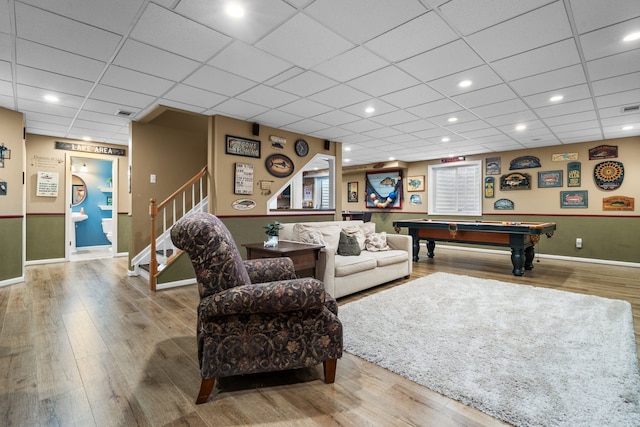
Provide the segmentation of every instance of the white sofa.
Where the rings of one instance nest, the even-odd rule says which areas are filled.
[[[327,244],[320,252],[316,268],[316,277],[324,282],[326,291],[335,298],[347,295],[384,283],[400,278],[408,278],[412,271],[412,238],[407,235],[380,233],[375,234],[375,224],[371,222],[365,223],[356,219],[355,221],[336,221],[293,223],[284,224],[279,234],[279,240],[297,241]],[[365,247],[358,256],[344,256],[337,254],[341,230],[350,235],[356,236],[361,248]],[[388,250],[378,250],[373,243],[386,236]],[[312,240],[319,238],[319,232],[322,236],[322,242]],[[368,236],[366,242],[371,250],[366,250],[365,240]]]

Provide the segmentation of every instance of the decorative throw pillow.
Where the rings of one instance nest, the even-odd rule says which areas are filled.
[[[360,247],[357,240],[355,236],[350,236],[344,233],[345,232],[340,232],[340,236],[339,241],[337,253],[343,256],[355,256],[360,255],[361,251]]]
[[[365,238],[372,234],[373,233],[375,233],[375,223],[371,222],[366,222],[368,223],[364,223],[359,226],[362,231],[363,231]]]
[[[360,226],[356,225],[349,225],[344,227],[342,231],[348,236],[352,236],[356,238],[359,244],[360,250],[365,250],[365,243],[366,237],[364,232]]]
[[[325,241],[321,232],[317,230],[305,230],[299,234],[299,241],[303,243],[322,245],[328,245]]]
[[[292,236],[292,240],[301,242],[301,235],[303,236],[307,233],[314,231],[320,232],[327,247],[337,248],[339,241],[340,226],[336,225],[313,225],[302,223],[294,224]]]
[[[367,251],[373,252],[380,251],[384,251],[391,250],[387,243],[387,235],[385,231],[380,233],[373,233],[368,236],[366,240],[365,246]]]

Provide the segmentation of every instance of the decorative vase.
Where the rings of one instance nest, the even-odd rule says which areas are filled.
[[[264,242],[264,247],[277,247],[278,245],[278,236],[276,235],[274,236],[268,236],[268,240]]]

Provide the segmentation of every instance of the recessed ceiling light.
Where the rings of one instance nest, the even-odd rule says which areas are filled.
[[[375,112],[375,108],[373,107],[367,107],[365,110],[365,112],[370,114],[371,113]]]
[[[344,149],[344,151],[351,151],[351,147],[345,146]]]
[[[46,95],[45,94],[44,99],[49,102],[55,103],[59,101],[59,99],[57,96],[53,95]]]
[[[84,136],[82,139],[84,141],[88,141],[86,142],[92,141],[92,138],[88,136]]]
[[[451,139],[447,137],[443,137],[441,140],[441,142],[449,142],[450,140]]]
[[[527,128],[525,124],[520,124],[515,127],[515,129],[518,131],[522,131],[526,129]]]
[[[395,160],[395,157],[389,157],[390,162],[391,161]]]
[[[562,100],[563,99],[563,95],[555,95],[548,99],[552,102],[557,102]]]
[[[632,41],[640,39],[640,32],[635,32],[630,34],[629,34],[623,38],[623,41],[628,42],[628,41]]]
[[[244,16],[244,10],[243,8],[240,4],[233,2],[227,5],[226,9],[226,13],[230,16],[234,18],[240,18]]]
[[[459,82],[458,86],[462,88],[464,88],[469,87],[472,83],[472,81],[470,80],[464,80],[460,82]]]
[[[458,118],[456,117],[450,117],[449,119],[448,117],[448,122],[452,123],[458,121]]]
[[[622,127],[622,130],[626,130],[625,131],[634,129],[634,126],[630,125]]]
[[[342,160],[345,161],[343,162],[347,163],[351,161],[351,159],[346,158]]]

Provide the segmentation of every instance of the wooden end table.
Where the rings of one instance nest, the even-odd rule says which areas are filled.
[[[279,241],[278,247],[264,247],[263,243],[257,243],[243,244],[242,246],[246,248],[248,260],[264,258],[287,257],[291,258],[294,264],[295,273],[299,277],[316,277],[316,263],[319,252],[325,245],[306,244],[304,243],[285,241]]]

